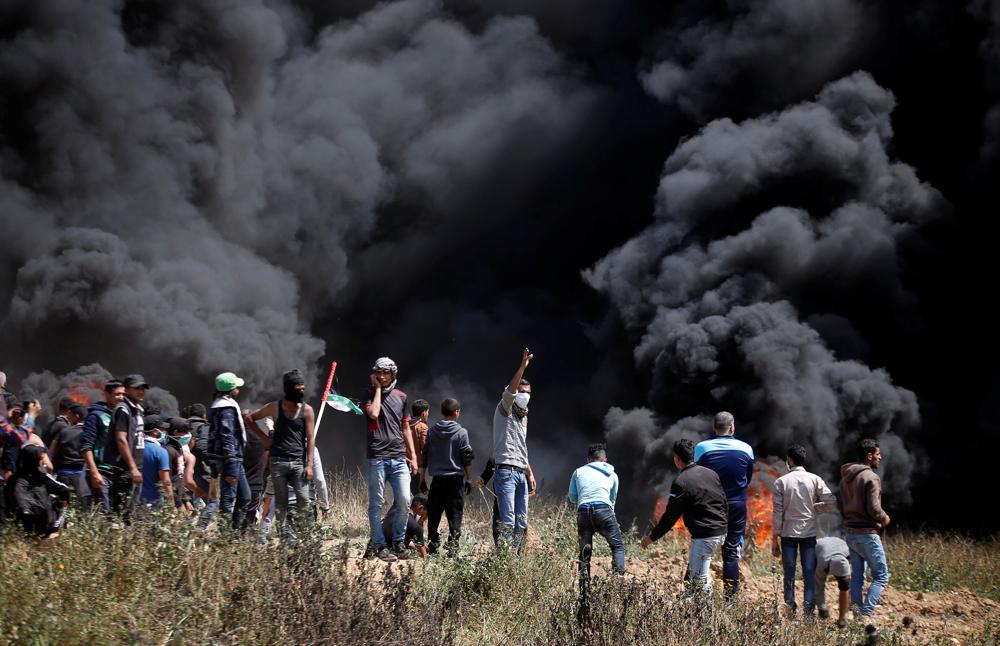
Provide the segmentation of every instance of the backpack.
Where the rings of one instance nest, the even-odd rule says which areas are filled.
[[[208,448],[209,422],[199,419],[190,421],[192,436],[191,451],[200,462],[203,458],[208,452]]]

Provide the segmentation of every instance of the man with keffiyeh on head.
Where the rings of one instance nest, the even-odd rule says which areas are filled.
[[[411,499],[410,490],[411,475],[417,472],[417,464],[407,410],[407,395],[396,388],[398,369],[394,361],[386,356],[377,360],[372,368],[371,383],[364,407],[368,419],[366,452],[369,498],[368,512],[370,524],[371,542],[364,556],[389,562],[411,556],[404,543],[408,511]],[[384,490],[387,479],[393,490],[396,517],[392,533],[392,547],[388,546],[382,531],[381,510],[384,500]]]

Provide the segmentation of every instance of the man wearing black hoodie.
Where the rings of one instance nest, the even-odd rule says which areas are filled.
[[[84,460],[90,492],[89,505],[100,505],[102,511],[106,514],[110,513],[110,485],[118,474],[105,458],[105,449],[109,442],[113,411],[125,396],[125,387],[119,380],[109,380],[104,387],[104,401],[96,402],[89,407],[84,421],[80,444],[80,452]]]
[[[461,411],[460,404],[456,399],[449,398],[442,402],[441,411],[444,418],[436,423],[428,432],[423,452],[421,478],[425,481],[428,473],[433,477],[428,496],[428,524],[429,552],[435,552],[440,541],[438,529],[442,512],[446,515],[449,527],[448,552],[453,553],[458,547],[464,511],[464,495],[471,490],[472,471],[471,467],[474,457],[467,430],[458,423]]]

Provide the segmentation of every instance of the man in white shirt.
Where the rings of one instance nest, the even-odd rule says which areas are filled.
[[[772,525],[774,534],[772,548],[774,555],[782,558],[784,581],[784,599],[793,614],[797,608],[794,591],[797,555],[801,558],[803,573],[804,601],[804,612],[811,616],[815,607],[815,579],[817,527],[816,512],[835,510],[836,498],[821,477],[805,470],[806,450],[801,445],[795,444],[789,447],[786,453],[786,462],[789,472],[776,480],[774,484],[773,513]]]

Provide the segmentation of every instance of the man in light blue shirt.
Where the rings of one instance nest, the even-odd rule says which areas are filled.
[[[624,545],[619,524],[614,512],[614,506],[616,501],[619,481],[612,465],[607,462],[605,444],[592,444],[588,450],[588,463],[574,472],[570,481],[568,497],[578,508],[577,518],[581,573],[588,573],[594,532],[599,533],[606,539],[612,552],[614,573],[623,574],[625,570],[624,555]]]

